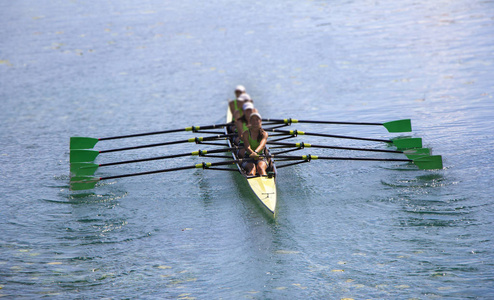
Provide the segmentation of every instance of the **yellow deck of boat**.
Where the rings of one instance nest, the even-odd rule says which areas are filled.
[[[275,176],[271,177],[266,177],[262,176],[250,177],[246,176],[245,173],[238,164],[237,166],[240,172],[246,179],[251,189],[254,193],[262,205],[274,216],[276,211],[277,198]],[[232,121],[232,114],[228,108],[227,111],[227,123]],[[238,158],[233,154],[234,159]],[[229,140],[228,142],[231,147],[231,143]]]

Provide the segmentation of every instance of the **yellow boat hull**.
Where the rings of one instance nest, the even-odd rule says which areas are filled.
[[[247,179],[248,184],[259,200],[268,211],[274,215],[276,210],[277,198],[275,179],[274,177],[270,178],[266,177],[254,177]]]

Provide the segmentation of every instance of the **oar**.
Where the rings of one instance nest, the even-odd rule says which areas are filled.
[[[412,130],[411,123],[411,119],[405,119],[393,121],[382,123],[355,122],[349,122],[327,121],[302,120],[287,118],[289,119],[263,119],[263,121],[270,122],[278,123],[282,123],[290,125],[293,123],[301,123],[324,124],[329,124],[352,125],[373,125],[384,126],[390,133],[403,132],[411,132]]]
[[[298,135],[303,135],[314,136],[335,138],[359,140],[368,141],[382,142],[394,145],[399,149],[397,150],[403,150],[415,148],[422,148],[422,138],[397,138],[389,140],[381,139],[366,138],[347,136],[336,135],[317,133],[313,133],[295,130],[268,129],[265,129],[266,131],[277,132],[289,135],[297,136]]]
[[[419,157],[426,156],[430,155],[430,148],[418,148],[401,151],[402,150],[388,150],[380,149],[362,148],[344,147],[336,146],[316,145],[302,142],[298,143],[269,142],[268,140],[267,144],[278,145],[288,147],[297,147],[301,149],[306,148],[316,148],[333,149],[342,150],[365,151],[375,152],[394,153],[401,153],[406,155],[410,159],[418,158]]]
[[[230,148],[210,150],[200,150],[186,153],[155,157],[140,159],[124,161],[108,163],[98,164],[87,162],[76,162],[70,164],[70,171],[73,176],[82,176],[93,175],[99,167],[111,166],[116,165],[134,163],[150,161],[157,160],[161,160],[180,157],[189,156],[204,156],[208,154],[227,152],[238,148],[236,147],[232,147]]]
[[[443,169],[442,159],[441,155],[425,156],[413,159],[397,159],[375,158],[368,158],[360,157],[362,158],[354,157],[331,157],[310,155],[296,156],[280,156],[272,155],[275,159],[294,160],[303,160],[308,161],[320,159],[321,160],[344,160],[367,161],[376,161],[407,162],[411,162],[415,164],[420,169],[426,170],[431,169]]]
[[[241,163],[242,160],[233,160],[229,161],[210,163],[202,163],[189,166],[172,168],[152,171],[120,175],[107,177],[76,176],[70,179],[70,190],[83,190],[95,188],[94,187],[96,183],[102,180],[106,180],[120,178],[161,173],[176,171],[191,169],[207,169],[214,166],[231,165],[229,164]]]
[[[70,137],[70,149],[90,149],[94,147],[98,141],[99,141],[128,138],[145,136],[161,134],[180,132],[187,131],[197,132],[200,130],[205,130],[210,129],[221,128],[230,125],[230,123],[224,123],[226,124],[221,124],[202,126],[192,126],[184,128],[167,130],[163,131],[158,131],[146,133],[133,134],[129,135],[125,135],[110,137],[101,138],[81,137]]]
[[[80,149],[74,149],[70,150],[70,163],[83,162],[90,162],[94,160],[100,153],[104,153],[121,151],[139,149],[153,147],[170,145],[191,142],[200,143],[204,141],[208,141],[218,139],[222,139],[231,136],[231,134],[225,134],[221,135],[212,136],[204,137],[198,137],[182,140],[160,143],[144,145],[129,147],[113,149],[97,151],[98,150]]]

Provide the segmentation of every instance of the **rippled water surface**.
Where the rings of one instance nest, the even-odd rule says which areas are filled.
[[[64,299],[121,298],[236,299],[494,299],[493,187],[494,77],[494,1],[274,1],[268,2],[121,0],[117,1],[19,0],[0,3],[0,137],[3,145],[0,151],[0,297],[26,299],[47,297]],[[93,191],[69,192],[69,137],[78,136],[102,137],[224,122],[227,101],[237,83],[245,85],[264,117],[348,121],[382,122],[405,118],[412,119],[414,137],[422,137],[425,145],[444,158],[443,170],[423,171],[403,162],[317,161],[279,170],[278,179],[279,208],[274,221],[262,210],[240,176],[232,172],[196,170],[102,181]],[[299,124],[290,129],[384,139],[396,137],[380,127]],[[97,163],[190,152],[206,145],[181,144],[173,146],[100,154]],[[100,168],[99,177],[202,163],[204,158],[183,157],[170,160]],[[99,150],[190,138],[194,133],[180,133],[100,142],[95,148]],[[318,144],[388,149],[380,143],[300,136],[296,140]],[[298,153],[356,157],[401,158],[401,155],[314,149],[306,149]]]

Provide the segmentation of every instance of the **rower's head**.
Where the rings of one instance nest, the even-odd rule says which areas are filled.
[[[250,116],[249,118],[249,122],[253,128],[261,128],[262,126],[262,119],[261,115],[257,112],[253,112]]]
[[[252,102],[251,96],[246,93],[244,93],[240,95],[240,96],[236,99],[245,103],[246,102]]]
[[[249,121],[250,116],[254,111],[254,106],[252,102],[245,102],[243,105],[242,109],[247,121]]]
[[[238,85],[235,89],[235,93],[237,100],[240,96],[241,95],[246,92],[246,90],[244,86],[240,85]]]

